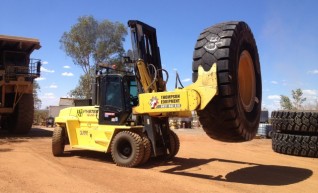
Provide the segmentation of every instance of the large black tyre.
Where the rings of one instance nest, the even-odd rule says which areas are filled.
[[[116,135],[112,141],[111,146],[111,153],[113,160],[116,164],[116,165],[124,167],[132,167],[136,166],[141,163],[142,160],[144,156],[144,146],[142,138],[139,134],[128,131],[123,131],[116,134]]]
[[[58,127],[54,128],[52,139],[52,152],[54,156],[62,156],[64,151],[65,145],[65,141],[66,141],[65,137],[66,133],[65,129],[61,127]]]
[[[318,135],[318,112],[316,111],[273,111],[271,115],[271,119],[274,130],[284,133],[294,134],[309,135]]]
[[[144,147],[144,156],[140,163],[140,164],[144,164],[145,163],[149,160],[151,156],[151,152],[152,148],[150,139],[146,136],[143,136],[142,139]]]
[[[14,133],[15,134],[27,134],[30,130],[32,128],[34,113],[34,101],[33,94],[23,94],[14,110],[14,113],[10,115],[9,116],[6,121],[7,121],[7,126],[10,132]]]
[[[318,157],[318,136],[293,135],[292,134],[278,133],[274,132],[272,135],[272,147],[274,151],[279,153],[298,156],[309,157]]]
[[[198,111],[199,118],[203,128],[209,137],[222,141],[231,142],[239,142],[253,139],[257,131],[260,118],[262,95],[261,73],[258,52],[255,40],[251,31],[247,24],[243,22],[226,22],[215,25],[204,30],[198,38],[193,57],[193,82],[197,81],[198,71],[198,67],[202,66],[206,71],[210,69],[215,62],[217,66],[218,93],[213,99],[205,108],[204,110]]]
[[[180,142],[179,138],[175,132],[171,130],[169,132],[169,140],[170,146],[168,147],[169,151],[167,155],[168,160],[169,159],[174,158],[179,151],[180,147]]]

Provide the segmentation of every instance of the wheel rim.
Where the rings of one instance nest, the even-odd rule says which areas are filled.
[[[132,154],[132,148],[131,144],[127,141],[121,141],[118,145],[117,149],[118,151],[119,156],[124,159],[128,159]]]
[[[241,53],[240,57],[238,69],[238,73],[239,93],[240,99],[243,107],[246,112],[250,112],[253,110],[255,101],[256,93],[256,81],[253,61],[249,52],[245,50]]]

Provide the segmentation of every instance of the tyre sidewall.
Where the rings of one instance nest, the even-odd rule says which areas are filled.
[[[256,129],[259,123],[260,117],[261,105],[260,101],[262,101],[262,92],[261,75],[259,58],[257,49],[255,41],[252,37],[253,37],[249,28],[245,25],[238,25],[238,28],[243,28],[237,30],[241,33],[238,33],[238,38],[231,44],[231,49],[236,49],[236,52],[230,52],[235,54],[235,56],[229,56],[234,61],[229,63],[237,65],[232,68],[233,72],[234,79],[235,93],[237,93],[236,98],[237,104],[238,102],[237,108],[237,112],[243,121],[241,123],[245,129],[250,130],[250,135],[255,135],[257,131]],[[246,112],[243,107],[240,97],[239,87],[238,80],[238,74],[240,55],[245,50],[247,50],[251,56],[253,61],[254,67],[255,80],[256,88],[255,86],[256,91],[255,95],[259,101],[254,103],[253,111],[249,112]]]

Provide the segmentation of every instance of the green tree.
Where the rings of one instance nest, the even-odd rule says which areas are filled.
[[[307,101],[306,100],[306,98],[303,98],[303,93],[301,89],[299,88],[295,90],[292,90],[292,95],[294,102],[293,100],[293,104],[296,110],[297,109],[301,109],[302,107],[303,102]]]
[[[88,75],[90,74],[83,74],[85,75],[81,75],[79,79],[78,86],[74,89],[69,92],[69,95],[72,97],[77,98],[86,99],[91,97],[91,80],[91,76]]]
[[[302,109],[302,105],[306,100],[307,99],[303,97],[303,93],[301,89],[299,88],[295,90],[292,90],[292,96],[293,100],[292,102],[288,96],[281,95],[280,103],[281,107],[285,110],[297,110]]]
[[[38,92],[40,89],[40,87],[38,83],[36,82],[38,81],[34,81],[33,84],[33,90],[34,104],[34,108],[36,109],[40,109],[42,104],[42,102],[39,98],[38,96]]]
[[[281,96],[280,103],[281,107],[285,110],[292,110],[294,108],[291,101],[288,96],[281,95],[280,98]]]
[[[85,86],[80,84],[73,90],[70,93],[77,97],[84,98],[91,98],[91,87],[98,64],[102,63],[111,65],[115,61],[122,57],[125,52],[123,47],[123,43],[127,34],[127,29],[122,23],[116,22],[112,22],[108,20],[98,21],[92,16],[83,16],[78,18],[78,23],[72,26],[70,32],[64,32],[60,40],[61,47],[67,55],[71,57],[74,63],[82,68],[84,75],[80,77],[79,83],[85,82]]]

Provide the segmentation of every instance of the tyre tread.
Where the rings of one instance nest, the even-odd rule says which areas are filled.
[[[52,142],[52,152],[54,156],[62,156],[64,151],[65,145],[65,132],[64,128],[60,127],[55,127],[53,131]]]
[[[273,111],[271,115],[272,125],[274,130],[277,131],[284,133],[296,134],[309,135],[317,135],[318,133],[318,111]]]
[[[272,136],[272,148],[275,152],[284,154],[291,155],[306,157],[318,157],[318,136],[293,135],[292,134],[280,133],[274,132]]]
[[[170,140],[169,154],[166,156],[170,159],[171,159],[176,156],[179,151],[180,147],[180,141],[178,136],[174,131],[170,130],[169,133],[169,142]]]

